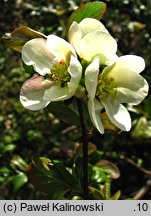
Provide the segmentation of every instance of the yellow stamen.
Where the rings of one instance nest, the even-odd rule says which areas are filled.
[[[51,68],[51,78],[54,83],[54,84],[59,85],[62,87],[66,86],[69,81],[70,81],[71,77],[67,69],[68,69],[68,68],[64,61],[60,61],[60,63],[56,63],[52,65],[54,66]]]
[[[107,78],[102,76],[102,74],[99,74],[97,87],[96,94],[96,98],[101,101],[103,99],[109,96],[110,95],[114,97],[115,97],[116,93],[117,95],[117,90],[115,85],[114,80],[113,78]]]

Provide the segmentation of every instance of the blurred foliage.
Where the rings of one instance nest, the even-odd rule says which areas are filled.
[[[71,168],[71,163],[76,146],[79,144],[81,132],[77,126],[71,126],[55,118],[46,110],[38,112],[33,112],[26,110],[21,106],[18,98],[21,85],[30,75],[25,73],[19,54],[11,50],[0,39],[0,87],[0,185],[0,199],[38,199],[45,198],[54,199],[59,197],[46,197],[45,193],[38,192],[27,180],[26,172],[29,168],[32,156],[45,156],[54,160],[62,160],[67,168]],[[89,180],[91,184],[90,190],[94,198],[100,199],[104,196],[113,199],[133,197],[137,192],[150,178],[149,172],[144,172],[144,169],[150,171],[151,169],[151,96],[149,94],[145,101],[136,107],[128,106],[132,117],[133,127],[130,133],[118,133],[115,129],[111,131],[106,131],[105,135],[101,135],[95,130],[93,137],[90,133],[92,143],[98,148],[91,154],[89,168]],[[146,64],[146,68],[142,75],[146,78],[149,84],[151,84],[151,69],[150,65],[151,41],[151,4],[150,0],[109,0],[103,1],[107,3],[107,11],[102,21],[107,27],[113,36],[117,39],[119,47],[119,55],[128,54],[134,54],[142,56],[145,60]],[[22,25],[26,25],[47,35],[51,33],[60,36],[65,37],[65,30],[68,19],[73,10],[82,3],[91,1],[69,0],[64,1],[58,0],[47,1],[43,0],[36,1],[30,0],[0,0],[0,6],[1,10],[0,17],[0,38],[4,33],[9,32]],[[113,163],[113,167],[117,166],[120,171],[120,177],[112,182],[110,195],[110,179],[108,179],[108,173],[104,172],[103,168],[98,165],[101,160],[109,160]],[[151,189],[145,195],[142,199],[151,199]],[[73,171],[78,175],[80,169]],[[79,158],[76,163],[82,164]],[[105,194],[100,194],[101,189]],[[79,197],[74,198],[79,200]]]

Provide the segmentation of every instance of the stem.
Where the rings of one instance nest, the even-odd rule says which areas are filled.
[[[77,105],[80,117],[80,119],[82,134],[83,150],[83,191],[84,199],[86,200],[90,199],[88,197],[88,140],[89,142],[88,138],[88,135],[86,130],[86,126],[84,116],[82,105],[82,101],[81,103],[80,99],[77,99]]]
[[[111,197],[111,177],[109,176],[107,176],[107,179],[105,185],[105,194],[106,200],[109,200]]]
[[[151,185],[151,181],[149,180],[148,180],[145,185],[141,188],[133,198],[134,200],[138,200],[142,199],[142,198],[149,190]]]

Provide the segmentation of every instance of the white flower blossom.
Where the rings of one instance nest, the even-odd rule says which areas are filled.
[[[69,29],[68,38],[69,36],[69,42],[72,44],[80,58],[84,59],[84,60],[89,62],[93,60],[96,56],[100,58],[102,64],[107,64],[112,61],[114,61],[117,57],[116,53],[117,49],[117,44],[115,39],[110,35],[108,31],[103,24],[99,21],[95,19],[91,18],[85,18],[79,23],[78,23],[74,21],[71,25]]]
[[[147,96],[148,92],[148,84],[146,81],[139,73],[143,71],[145,67],[145,63],[143,58],[133,55],[127,55],[118,58],[114,63],[105,67],[101,73],[100,68],[100,62],[99,58],[95,58],[90,65],[86,68],[85,77],[85,83],[88,94],[88,108],[91,119],[94,125],[99,131],[100,133],[104,133],[104,129],[103,125],[101,121],[101,112],[104,108],[112,123],[122,130],[125,131],[129,131],[131,127],[131,119],[129,113],[126,108],[121,103],[128,103],[134,105],[138,104]]]
[[[78,87],[79,83],[81,77],[82,69],[81,65],[77,58],[76,54],[73,47],[67,42],[63,39],[54,35],[48,35],[47,40],[40,38],[32,39],[25,44],[22,49],[22,56],[23,62],[27,65],[33,65],[34,69],[40,76],[35,76],[24,83],[21,89],[20,94],[20,100],[23,106],[28,109],[33,110],[38,110],[42,109],[47,106],[50,102],[66,100],[74,95]]]

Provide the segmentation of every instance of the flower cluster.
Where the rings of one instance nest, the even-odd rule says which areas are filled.
[[[34,69],[39,75],[33,77],[25,82],[21,88],[20,99],[23,106],[31,110],[40,110],[47,106],[50,102],[66,100],[75,95],[82,77],[84,77],[85,82],[84,86],[87,91],[88,105],[88,109],[91,120],[100,133],[104,133],[104,128],[101,119],[101,112],[104,108],[112,123],[120,129],[124,131],[129,131],[131,127],[131,118],[126,108],[121,103],[128,103],[134,105],[139,104],[146,96],[148,92],[148,84],[144,78],[139,73],[143,71],[145,67],[144,59],[135,55],[127,55],[119,57],[117,55],[117,42],[109,33],[103,24],[97,20],[92,18],[85,18],[80,23],[74,22],[71,25],[69,31],[69,43],[63,39],[54,35],[49,35],[46,40],[41,38],[36,38],[29,41],[23,46],[22,53],[22,59],[26,65],[33,65]],[[81,62],[85,62],[88,67],[84,70]]]

